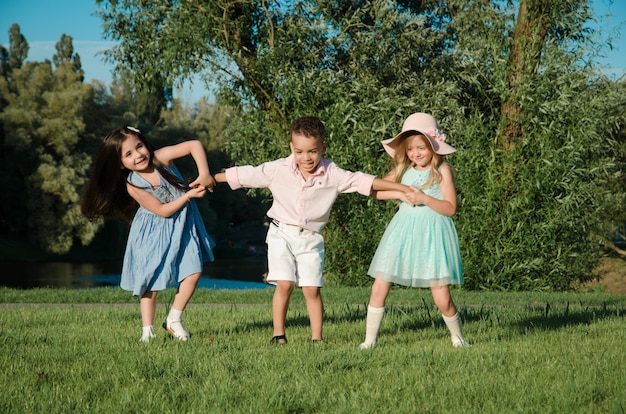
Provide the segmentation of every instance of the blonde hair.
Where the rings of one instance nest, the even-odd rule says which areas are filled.
[[[432,154],[432,159],[430,165],[430,172],[427,180],[419,187],[423,189],[427,188],[434,184],[439,184],[441,181],[441,176],[439,170],[441,166],[445,163],[443,156],[435,152],[428,138],[417,131],[415,134],[409,135],[403,138],[396,149],[394,159],[395,166],[393,171],[394,173],[394,181],[399,183],[404,173],[413,166],[413,162],[407,157],[407,144],[409,140],[415,137],[419,137],[429,149]]]

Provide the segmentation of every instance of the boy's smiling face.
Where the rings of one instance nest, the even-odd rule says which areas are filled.
[[[299,170],[305,179],[316,170],[326,149],[326,144],[322,140],[294,133],[291,137],[290,147],[296,161]]]

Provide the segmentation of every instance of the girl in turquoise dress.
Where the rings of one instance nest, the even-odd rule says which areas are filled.
[[[406,119],[400,134],[381,143],[394,160],[396,167],[384,178],[416,188],[410,200],[415,206],[403,202],[386,229],[371,263],[368,273],[374,280],[367,313],[365,341],[359,346],[363,350],[375,345],[384,312],[385,301],[393,284],[431,289],[435,305],[439,308],[451,335],[452,342],[455,347],[470,346],[463,338],[458,312],[450,294],[449,284],[463,284],[462,265],[457,234],[451,218],[455,213],[457,207],[456,194],[451,167],[443,161],[443,156],[457,151],[445,142],[445,135],[440,132],[436,121],[430,114],[414,113]],[[403,199],[403,195],[388,191],[380,191],[375,194],[376,199]]]
[[[92,175],[87,185],[82,201],[82,213],[90,218],[103,217],[116,217],[128,219],[131,223],[123,264],[121,279],[121,287],[140,297],[140,307],[143,327],[141,341],[148,342],[155,337],[154,322],[158,292],[170,287],[178,286],[171,309],[162,326],[169,334],[185,342],[190,336],[182,324],[182,314],[194,292],[202,271],[203,262],[214,260],[212,249],[215,245],[205,228],[198,209],[192,199],[204,197],[207,190],[211,191],[216,182],[210,174],[205,152],[200,141],[193,140],[155,150],[139,131],[131,126],[114,129],[104,140],[96,156]],[[198,172],[198,178],[186,186],[173,161],[188,155],[193,156]]]

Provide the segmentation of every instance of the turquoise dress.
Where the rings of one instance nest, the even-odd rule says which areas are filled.
[[[184,207],[168,218],[164,218],[153,213],[140,206],[133,219],[129,234],[124,258],[120,285],[122,289],[132,291],[136,297],[147,291],[157,291],[176,286],[188,276],[202,271],[204,261],[214,261],[212,250],[215,244],[205,228],[195,200],[191,200]],[[160,186],[153,189],[150,184],[138,174],[131,172],[128,181],[152,194],[165,204],[184,195],[182,191],[173,186],[159,174]],[[174,166],[167,169],[182,180],[180,172]]]
[[[463,283],[462,265],[457,234],[451,217],[439,214],[427,206],[412,206],[403,202],[385,230],[368,271],[369,276],[404,286],[419,287],[435,287]],[[411,168],[404,173],[400,183],[420,188],[426,181],[430,171],[422,171]],[[422,190],[426,194],[438,199],[444,199],[438,183]]]

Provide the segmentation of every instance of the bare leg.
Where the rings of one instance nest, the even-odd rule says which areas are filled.
[[[278,336],[285,335],[285,323],[291,295],[295,287],[295,283],[290,281],[280,280],[276,282],[276,288],[273,296],[272,307],[274,332],[273,337]],[[280,339],[279,343],[285,343],[286,341]]]
[[[384,307],[386,299],[389,293],[392,283],[384,281],[376,278],[372,286],[372,290],[369,305],[378,308]]]
[[[323,338],[322,334],[323,320],[323,301],[321,296],[320,287],[302,287],[303,294],[305,298],[307,310],[309,315],[312,335],[312,340],[322,340]]]
[[[147,291],[140,297],[140,309],[142,320],[142,334],[140,341],[145,343],[150,342],[150,340],[156,337],[153,326],[156,310],[156,300],[158,293],[157,291]]]
[[[201,273],[196,273],[184,279],[180,284],[175,295],[172,307],[177,310],[184,311],[195,290],[199,280]]]
[[[437,306],[444,316],[453,317],[457,312],[456,306],[453,302],[448,285],[444,286],[436,287],[431,287],[431,291],[434,301],[435,305]]]
[[[142,326],[150,326],[154,325],[154,321],[156,310],[156,300],[158,295],[158,291],[147,291],[141,296],[140,301],[140,308],[142,320]]]

